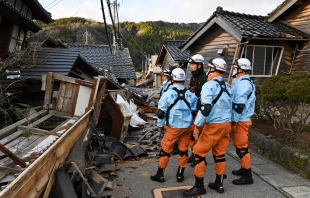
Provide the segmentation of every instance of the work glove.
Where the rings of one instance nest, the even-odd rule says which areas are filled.
[[[194,136],[195,141],[197,141],[199,136],[200,130],[196,125],[195,125],[193,133],[193,138]]]

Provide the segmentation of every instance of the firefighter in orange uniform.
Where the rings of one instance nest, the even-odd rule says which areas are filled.
[[[206,157],[212,148],[213,157],[215,162],[215,166],[214,170],[216,174],[215,182],[209,182],[208,187],[220,193],[224,193],[223,182],[225,175],[226,164],[225,155],[230,140],[231,124],[231,118],[232,104],[230,96],[231,94],[231,90],[230,85],[224,82],[222,77],[226,70],[227,66],[225,60],[218,58],[210,59],[208,66],[208,77],[207,82],[203,85],[201,93],[201,105],[194,123],[196,127],[194,131],[194,137],[198,140],[193,149],[193,151],[195,158],[194,174],[195,178],[195,185],[190,189],[183,192],[184,197],[189,197],[206,194],[206,190],[204,186],[204,179],[206,164]],[[201,130],[199,137],[198,136],[199,130]]]
[[[181,68],[177,68],[172,71],[171,75],[173,82],[172,86],[162,95],[158,103],[158,115],[157,126],[159,127],[159,131],[163,131],[163,127],[165,126],[166,132],[161,142],[161,148],[159,156],[158,169],[155,175],[151,176],[151,180],[159,182],[164,182],[164,170],[168,164],[170,155],[176,142],[178,141],[178,145],[179,153],[178,161],[177,182],[182,182],[184,179],[184,171],[186,166],[188,162],[188,151],[189,141],[191,133],[191,129],[190,127],[193,123],[193,117],[192,112],[195,112],[196,110],[197,97],[192,93],[188,90],[184,88],[184,82],[186,78],[185,73]]]
[[[234,62],[234,70],[233,75],[235,83],[232,90],[232,100],[233,106],[232,119],[233,131],[232,136],[233,144],[236,148],[236,152],[240,159],[241,169],[232,171],[232,175],[242,176],[238,179],[233,180],[233,184],[238,185],[252,184],[254,183],[251,172],[251,164],[250,155],[248,147],[248,135],[249,129],[252,123],[251,121],[251,117],[254,113],[256,96],[255,95],[255,87],[252,82],[249,75],[249,71],[251,71],[251,64],[249,60],[245,58],[241,58]]]

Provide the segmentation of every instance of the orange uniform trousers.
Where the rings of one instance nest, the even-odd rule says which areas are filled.
[[[173,151],[174,145],[178,139],[178,148],[180,152],[186,152],[188,149],[190,136],[191,134],[191,128],[172,128],[168,126],[165,127],[166,131],[166,132],[161,142],[161,149],[163,150],[167,153],[171,153]],[[158,167],[161,168],[166,168],[168,164],[169,160],[169,156],[163,156],[159,158]],[[188,160],[188,155],[178,156],[178,165],[183,168],[187,166]]]
[[[190,140],[190,143],[189,144],[192,150],[193,150],[194,145],[198,142],[194,139],[193,140],[191,136]],[[193,132],[195,128],[195,124],[192,124],[191,129],[192,133]],[[197,112],[195,117],[194,118],[194,122],[198,114]]]
[[[212,148],[212,154],[215,156],[220,156],[222,157],[217,159],[225,158],[225,154],[229,144],[230,138],[231,126],[231,122],[227,122],[225,123],[220,123],[204,124],[200,135],[196,144],[193,149],[193,153],[200,156],[205,158]],[[204,177],[206,165],[204,161],[202,161],[194,166],[194,175],[200,178]],[[214,170],[216,174],[221,175],[225,174],[226,161],[222,161],[215,164]],[[196,157],[195,160],[199,160]]]
[[[238,122],[237,121],[236,126],[232,133],[232,141],[235,148],[239,148],[240,149],[244,148],[248,148],[248,133],[249,129],[252,124],[252,121],[247,121],[245,122]],[[251,164],[250,153],[248,153],[242,157],[240,161],[241,165],[241,167],[247,169],[251,168]],[[243,151],[241,150],[241,152],[245,152]]]

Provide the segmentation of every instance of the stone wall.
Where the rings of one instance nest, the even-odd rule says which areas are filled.
[[[266,157],[292,171],[309,180],[310,180],[310,152],[302,151],[297,149],[285,147],[278,142],[265,136],[265,135],[258,133],[259,132],[250,131],[249,135],[250,149]]]

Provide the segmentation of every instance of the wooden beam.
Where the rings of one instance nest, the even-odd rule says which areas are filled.
[[[47,114],[49,112],[46,110],[42,110],[17,122],[4,128],[0,130],[0,139],[1,139],[11,134],[16,131],[19,125],[22,125],[26,123],[31,122],[34,120],[38,119],[38,118]]]
[[[59,165],[58,164],[57,162],[53,167],[53,168],[49,176],[49,180],[47,184],[47,186],[44,193],[43,198],[48,198],[54,182],[56,174],[56,170],[57,170]]]
[[[43,108],[47,110],[49,109],[49,105],[51,100],[51,97],[53,89],[53,74],[52,72],[48,72],[46,79],[45,93],[44,102]]]
[[[242,38],[242,37],[241,33],[237,31],[233,28],[227,24],[228,23],[223,20],[219,18],[217,18],[216,23],[228,33],[238,41],[241,42]]]
[[[53,73],[53,78],[57,80],[63,81],[64,82],[68,82],[74,84],[78,84],[93,88],[94,86],[92,82],[87,81],[78,79],[65,76],[64,76],[57,74]]]
[[[42,83],[41,90],[44,91],[45,91],[46,87],[46,75],[44,75],[46,74],[42,75],[42,80],[41,78]]]
[[[278,8],[276,8],[273,12],[268,15],[266,19],[267,19],[268,22],[272,22],[276,19],[287,10],[299,0],[289,0],[291,1],[286,1],[283,5]]]
[[[53,167],[56,162],[62,164],[66,158],[71,149],[73,145],[79,138],[85,129],[88,124],[91,111],[88,111],[72,126],[53,144],[35,161],[12,182],[2,191],[0,193],[0,197],[18,198],[22,195],[31,198],[40,196],[48,182],[49,177],[48,173]]]
[[[18,125],[18,130],[22,130],[29,131],[31,133],[39,135],[52,135],[60,137],[62,135],[60,134],[54,133],[47,130],[45,130],[37,128],[33,128],[26,126],[20,125],[19,127]]]

